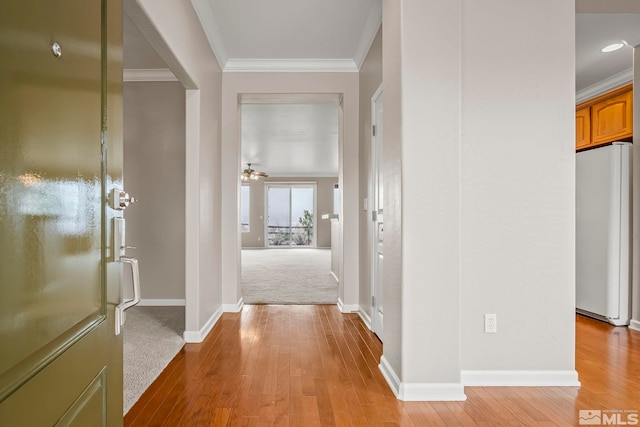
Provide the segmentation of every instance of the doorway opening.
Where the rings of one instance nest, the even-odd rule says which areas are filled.
[[[339,147],[340,97],[319,97],[312,95],[259,97],[246,95],[241,98],[241,162],[265,175],[240,185],[240,202],[239,219],[242,245],[241,256],[241,284],[243,301],[249,304],[334,304],[338,302],[338,283],[332,273],[332,220],[321,218],[334,212],[334,188],[339,182]]]
[[[186,307],[185,290],[186,262],[186,229],[187,205],[185,201],[187,190],[186,164],[187,146],[187,108],[188,90],[174,75],[133,19],[127,13],[123,13],[123,47],[124,51],[123,72],[123,186],[139,200],[124,212],[127,228],[126,245],[136,246],[128,252],[139,260],[141,299],[140,304],[125,311],[126,321],[123,327],[123,393],[125,414],[184,345]],[[127,282],[128,275],[125,269],[123,289],[128,289]],[[168,193],[173,199],[167,204]]]

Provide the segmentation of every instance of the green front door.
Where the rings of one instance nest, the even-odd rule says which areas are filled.
[[[0,0],[0,426],[41,426],[62,425],[95,426],[122,424],[122,339],[114,333],[114,306],[119,303],[121,264],[115,259],[111,249],[113,217],[120,214],[108,206],[108,195],[112,187],[121,185],[122,158],[121,117],[121,0]]]

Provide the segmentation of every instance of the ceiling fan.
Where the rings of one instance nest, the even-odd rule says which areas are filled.
[[[265,178],[269,176],[266,173],[262,172],[258,172],[251,168],[251,163],[247,163],[248,167],[245,169],[241,175],[241,180],[244,182],[252,180],[256,181],[257,180],[261,178]]]

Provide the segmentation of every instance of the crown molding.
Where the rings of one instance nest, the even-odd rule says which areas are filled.
[[[209,43],[215,55],[222,70],[229,72],[358,72],[369,50],[382,23],[382,0],[373,0],[362,34],[353,59],[246,59],[230,58],[225,48],[223,38],[209,0],[191,0],[192,5],[205,32]]]
[[[633,81],[633,68],[629,68],[622,71],[601,81],[576,92],[576,104],[580,103],[605,93],[611,90],[629,83]]]
[[[340,105],[343,97],[342,94],[335,93],[326,93],[304,94],[294,93],[282,94],[260,93],[238,94],[238,102],[241,104],[321,104]]]
[[[174,74],[168,69],[123,69],[123,82],[163,82],[178,81]]]
[[[639,46],[640,44],[640,32],[637,31],[624,37],[623,41],[628,46],[634,48]]]
[[[228,60],[228,55],[226,51],[221,33],[209,1],[207,0],[191,0],[191,2],[203,28],[210,45],[217,59],[221,69],[224,69]]]
[[[225,72],[357,72],[358,70],[355,62],[351,59],[238,59],[230,58],[227,62],[223,70]]]
[[[370,11],[366,22],[357,48],[354,57],[354,61],[358,70],[361,68],[382,23],[382,0],[374,0],[371,5]]]

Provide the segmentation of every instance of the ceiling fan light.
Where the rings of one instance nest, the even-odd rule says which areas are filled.
[[[269,176],[263,172],[257,172],[253,169],[251,167],[251,163],[247,163],[248,167],[242,172],[241,176],[241,180],[242,182],[253,181],[258,181],[259,179],[264,177],[265,178]]]

